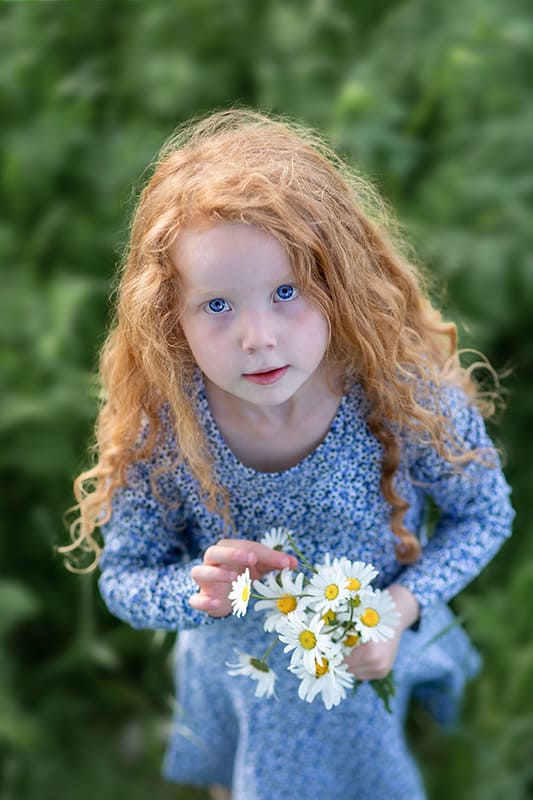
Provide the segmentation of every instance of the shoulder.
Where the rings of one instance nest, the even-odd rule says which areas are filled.
[[[364,425],[370,411],[370,405],[363,386],[360,382],[353,382],[347,389],[341,403],[340,410],[343,416],[348,422]]]

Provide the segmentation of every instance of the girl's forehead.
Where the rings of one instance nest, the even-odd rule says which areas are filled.
[[[269,240],[278,241],[272,234],[255,224],[238,221],[216,221],[200,219],[188,223],[182,227],[174,242],[179,245],[183,244],[187,247],[198,245],[204,247],[214,246],[237,249],[250,243]]]
[[[292,267],[290,258],[280,241],[270,233],[255,225],[241,222],[218,222],[211,224],[190,224],[182,229],[169,249],[170,257],[181,276],[186,279],[236,274],[243,269],[249,272],[256,271],[292,275]]]

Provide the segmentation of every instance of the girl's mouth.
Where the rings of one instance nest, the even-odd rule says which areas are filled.
[[[280,368],[254,373],[243,374],[244,378],[254,383],[261,385],[269,385],[274,383],[283,377],[289,368],[287,364],[286,366]]]

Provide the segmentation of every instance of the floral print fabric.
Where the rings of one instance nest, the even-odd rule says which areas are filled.
[[[131,465],[127,485],[114,493],[112,518],[104,528],[105,547],[101,563],[100,591],[111,611],[134,627],[178,631],[176,679],[177,707],[164,768],[165,776],[179,783],[231,785],[234,800],[262,800],[352,797],[376,800],[414,800],[425,797],[419,774],[405,743],[402,726],[410,696],[417,694],[443,724],[453,719],[464,683],[479,668],[479,658],[459,625],[433,641],[454,619],[446,604],[480,572],[509,536],[513,517],[508,488],[500,468],[474,461],[457,471],[432,449],[404,440],[402,463],[396,477],[397,490],[411,504],[405,518],[406,527],[419,535],[424,546],[421,560],[407,568],[396,561],[389,509],[380,492],[381,446],[365,425],[367,406],[363,390],[357,385],[343,397],[325,440],[307,457],[291,469],[264,474],[242,464],[227,447],[213,419],[202,386],[195,399],[199,418],[207,435],[218,478],[230,491],[232,519],[239,537],[258,540],[272,527],[285,526],[293,530],[310,561],[319,564],[327,553],[372,563],[380,572],[373,585],[381,589],[395,582],[404,585],[417,597],[422,611],[419,628],[404,632],[395,668],[397,688],[393,715],[389,716],[372,690],[364,685],[337,707],[327,711],[319,700],[309,704],[297,699],[295,677],[289,673],[280,647],[268,659],[278,678],[275,698],[258,698],[248,677],[228,677],[226,664],[237,661],[236,650],[255,653],[271,641],[262,629],[263,615],[250,610],[244,619],[214,619],[191,608],[188,601],[197,588],[189,574],[208,546],[227,535],[220,515],[210,513],[200,500],[198,484],[183,464],[159,475],[154,493],[150,479],[154,469],[176,461],[176,447],[166,415],[163,436],[151,459]],[[443,406],[468,445],[487,448],[491,458],[496,458],[481,418],[459,390],[449,388],[443,396]],[[428,496],[440,507],[440,517],[429,540],[424,529]]]

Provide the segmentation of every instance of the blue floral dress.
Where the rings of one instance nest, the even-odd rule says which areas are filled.
[[[338,800],[420,800],[425,797],[420,775],[406,745],[402,724],[411,695],[419,696],[441,723],[452,722],[465,681],[479,669],[479,658],[460,626],[449,627],[454,618],[446,604],[485,567],[510,533],[513,514],[509,501],[509,489],[500,469],[475,461],[457,472],[431,448],[403,441],[401,466],[396,476],[396,488],[411,503],[404,522],[422,539],[423,556],[415,565],[403,566],[395,559],[396,538],[390,529],[390,510],[380,493],[381,446],[365,424],[368,408],[362,388],[356,384],[343,398],[326,437],[314,451],[294,467],[277,473],[261,473],[240,463],[227,446],[214,422],[202,386],[193,401],[209,442],[218,478],[230,491],[232,517],[239,537],[257,540],[274,525],[292,528],[308,559],[319,564],[327,553],[373,563],[380,573],[373,585],[403,584],[417,597],[422,612],[419,626],[404,632],[394,669],[397,689],[391,716],[366,683],[328,712],[319,697],[311,705],[297,698],[298,679],[285,669],[289,659],[276,647],[268,660],[277,675],[276,699],[255,698],[255,683],[245,676],[229,677],[225,664],[236,661],[235,648],[260,657],[273,638],[262,630],[263,615],[250,609],[245,618],[214,619],[190,608],[189,598],[198,588],[189,575],[192,566],[201,563],[204,550],[225,535],[222,519],[201,504],[198,484],[184,464],[160,474],[155,495],[149,482],[153,470],[176,460],[176,449],[169,422],[152,458],[130,466],[127,486],[115,491],[111,521],[105,526],[100,590],[111,612],[134,627],[178,631],[176,676],[177,708],[164,766],[165,777],[175,782],[200,785],[221,784],[232,788],[233,800]],[[493,449],[480,417],[457,389],[443,391],[442,403],[460,435],[470,446]],[[429,540],[424,530],[429,495],[440,509],[440,517]]]

